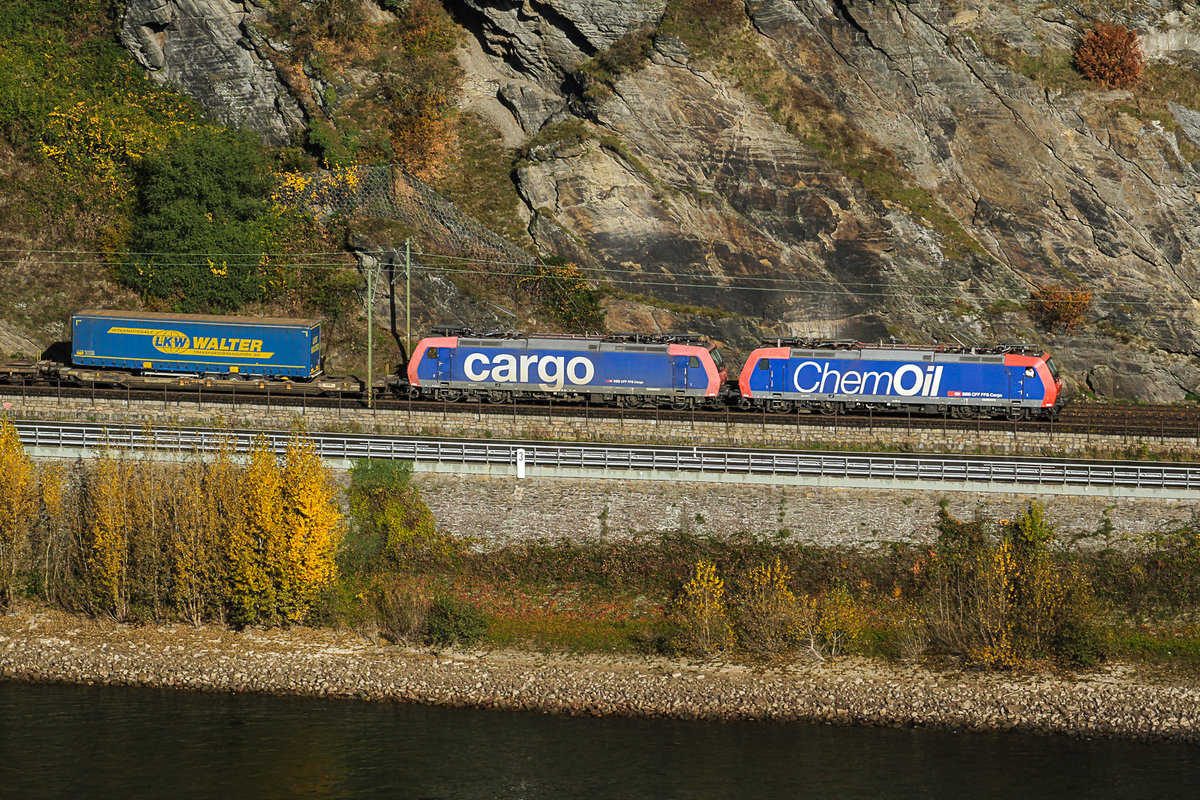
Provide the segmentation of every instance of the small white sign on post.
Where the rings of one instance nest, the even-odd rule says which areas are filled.
[[[524,448],[518,448],[516,452],[516,459],[517,479],[523,479],[526,477],[526,452]]]

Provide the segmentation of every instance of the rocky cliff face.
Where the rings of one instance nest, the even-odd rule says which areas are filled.
[[[290,132],[305,121],[299,105],[279,79],[273,65],[262,49],[271,46],[254,25],[264,17],[265,6],[252,0],[127,0],[121,22],[121,40],[154,80],[171,83],[199,101],[215,118],[234,127],[246,127],[259,133],[268,144],[288,143]],[[276,42],[274,46],[284,49],[288,45]]]
[[[995,48],[1027,61],[1071,50],[1094,20],[1114,11],[1099,3],[976,2],[815,0],[693,1],[687,5],[725,15],[729,40],[708,47],[670,0],[540,0],[468,0],[446,6],[472,38],[466,102],[489,113],[512,142],[526,136],[526,154],[513,171],[530,234],[544,251],[560,253],[598,270],[628,295],[609,304],[611,326],[697,327],[745,349],[759,333],[978,343],[1035,339],[1053,346],[1071,377],[1102,395],[1173,401],[1199,389],[1200,178],[1192,161],[1200,152],[1200,113],[1179,102],[1148,111],[1140,94],[1083,87],[1048,88],[1005,65]],[[126,41],[147,67],[177,82],[216,110],[233,114],[232,94],[245,102],[240,119],[277,142],[294,108],[254,52],[261,45],[238,21],[254,10],[219,0],[133,0],[126,16]],[[1146,55],[1184,75],[1200,54],[1200,13],[1193,6],[1163,1],[1140,4],[1135,16],[1121,19],[1142,32]],[[1033,286],[1058,283],[1087,286],[1096,293],[1087,327],[1070,337],[1037,331],[1021,307]],[[215,14],[218,6],[241,34],[232,38],[184,18]],[[615,68],[604,56],[642,48]],[[597,83],[595,64],[608,64]]]

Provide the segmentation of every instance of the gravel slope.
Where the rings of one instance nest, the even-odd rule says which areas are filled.
[[[1071,677],[937,672],[918,667],[847,658],[831,664],[802,664],[782,669],[762,670],[727,664],[695,664],[656,658],[550,655],[513,651],[436,654],[410,648],[371,643],[351,634],[309,629],[234,632],[219,628],[176,625],[122,625],[41,609],[0,617],[0,680],[179,687],[191,690],[328,696],[574,714],[791,720],[877,726],[913,726],[961,730],[1001,730],[1200,742],[1200,688],[1191,685],[1149,682],[1122,665]]]

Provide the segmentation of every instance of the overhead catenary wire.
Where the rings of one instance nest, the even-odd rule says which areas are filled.
[[[708,282],[669,279],[646,280],[652,276],[669,274],[626,267],[594,267],[575,264],[583,276],[601,276],[616,284],[635,284],[643,287],[695,289],[723,292],[749,292],[837,297],[885,298],[898,296],[918,300],[953,300],[971,296],[961,284],[930,285],[839,280],[831,284],[841,289],[830,289],[828,280],[790,276],[737,276],[733,279],[709,273],[678,273],[679,277],[692,279],[709,278]],[[447,275],[472,275],[518,279],[534,277],[528,270],[539,265],[539,261],[522,262],[483,259],[425,253],[419,257],[428,262],[445,262],[459,266],[437,266],[433,264],[414,264],[414,270]],[[290,269],[315,270],[345,269],[351,265],[347,251],[314,251],[272,256],[274,263]],[[161,268],[180,267],[199,267],[239,258],[261,259],[262,253],[194,253],[185,255],[200,260],[189,260],[179,254],[135,252],[123,255],[148,257],[167,256],[172,262],[154,265]],[[1161,295],[1151,294],[1142,297],[1110,292],[1108,297],[1094,297],[1091,305],[1104,307],[1151,306],[1164,310],[1193,308],[1190,304],[1165,302]],[[100,251],[0,248],[0,253],[23,253],[64,256],[75,255],[104,256]],[[113,262],[105,258],[81,259],[39,259],[39,263],[63,266],[111,266]],[[989,295],[979,298],[985,302],[1009,301],[1019,303],[1028,302],[1028,296],[1005,296]],[[0,265],[27,263],[29,258],[0,258]],[[484,265],[522,268],[526,271],[489,270]],[[738,285],[746,282],[768,283],[773,285]]]

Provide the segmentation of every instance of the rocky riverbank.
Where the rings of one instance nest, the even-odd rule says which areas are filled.
[[[994,730],[1200,742],[1200,687],[1140,680],[1131,669],[1118,666],[1070,677],[937,672],[918,667],[846,658],[831,664],[804,664],[770,671],[729,664],[698,665],[658,658],[549,655],[524,652],[436,653],[366,641],[352,634],[307,629],[234,632],[218,628],[165,625],[119,625],[42,609],[0,617],[0,680],[170,687],[217,692],[248,692],[339,697],[586,715],[634,715],[705,719],[762,719],[879,726],[912,726],[958,730]]]

